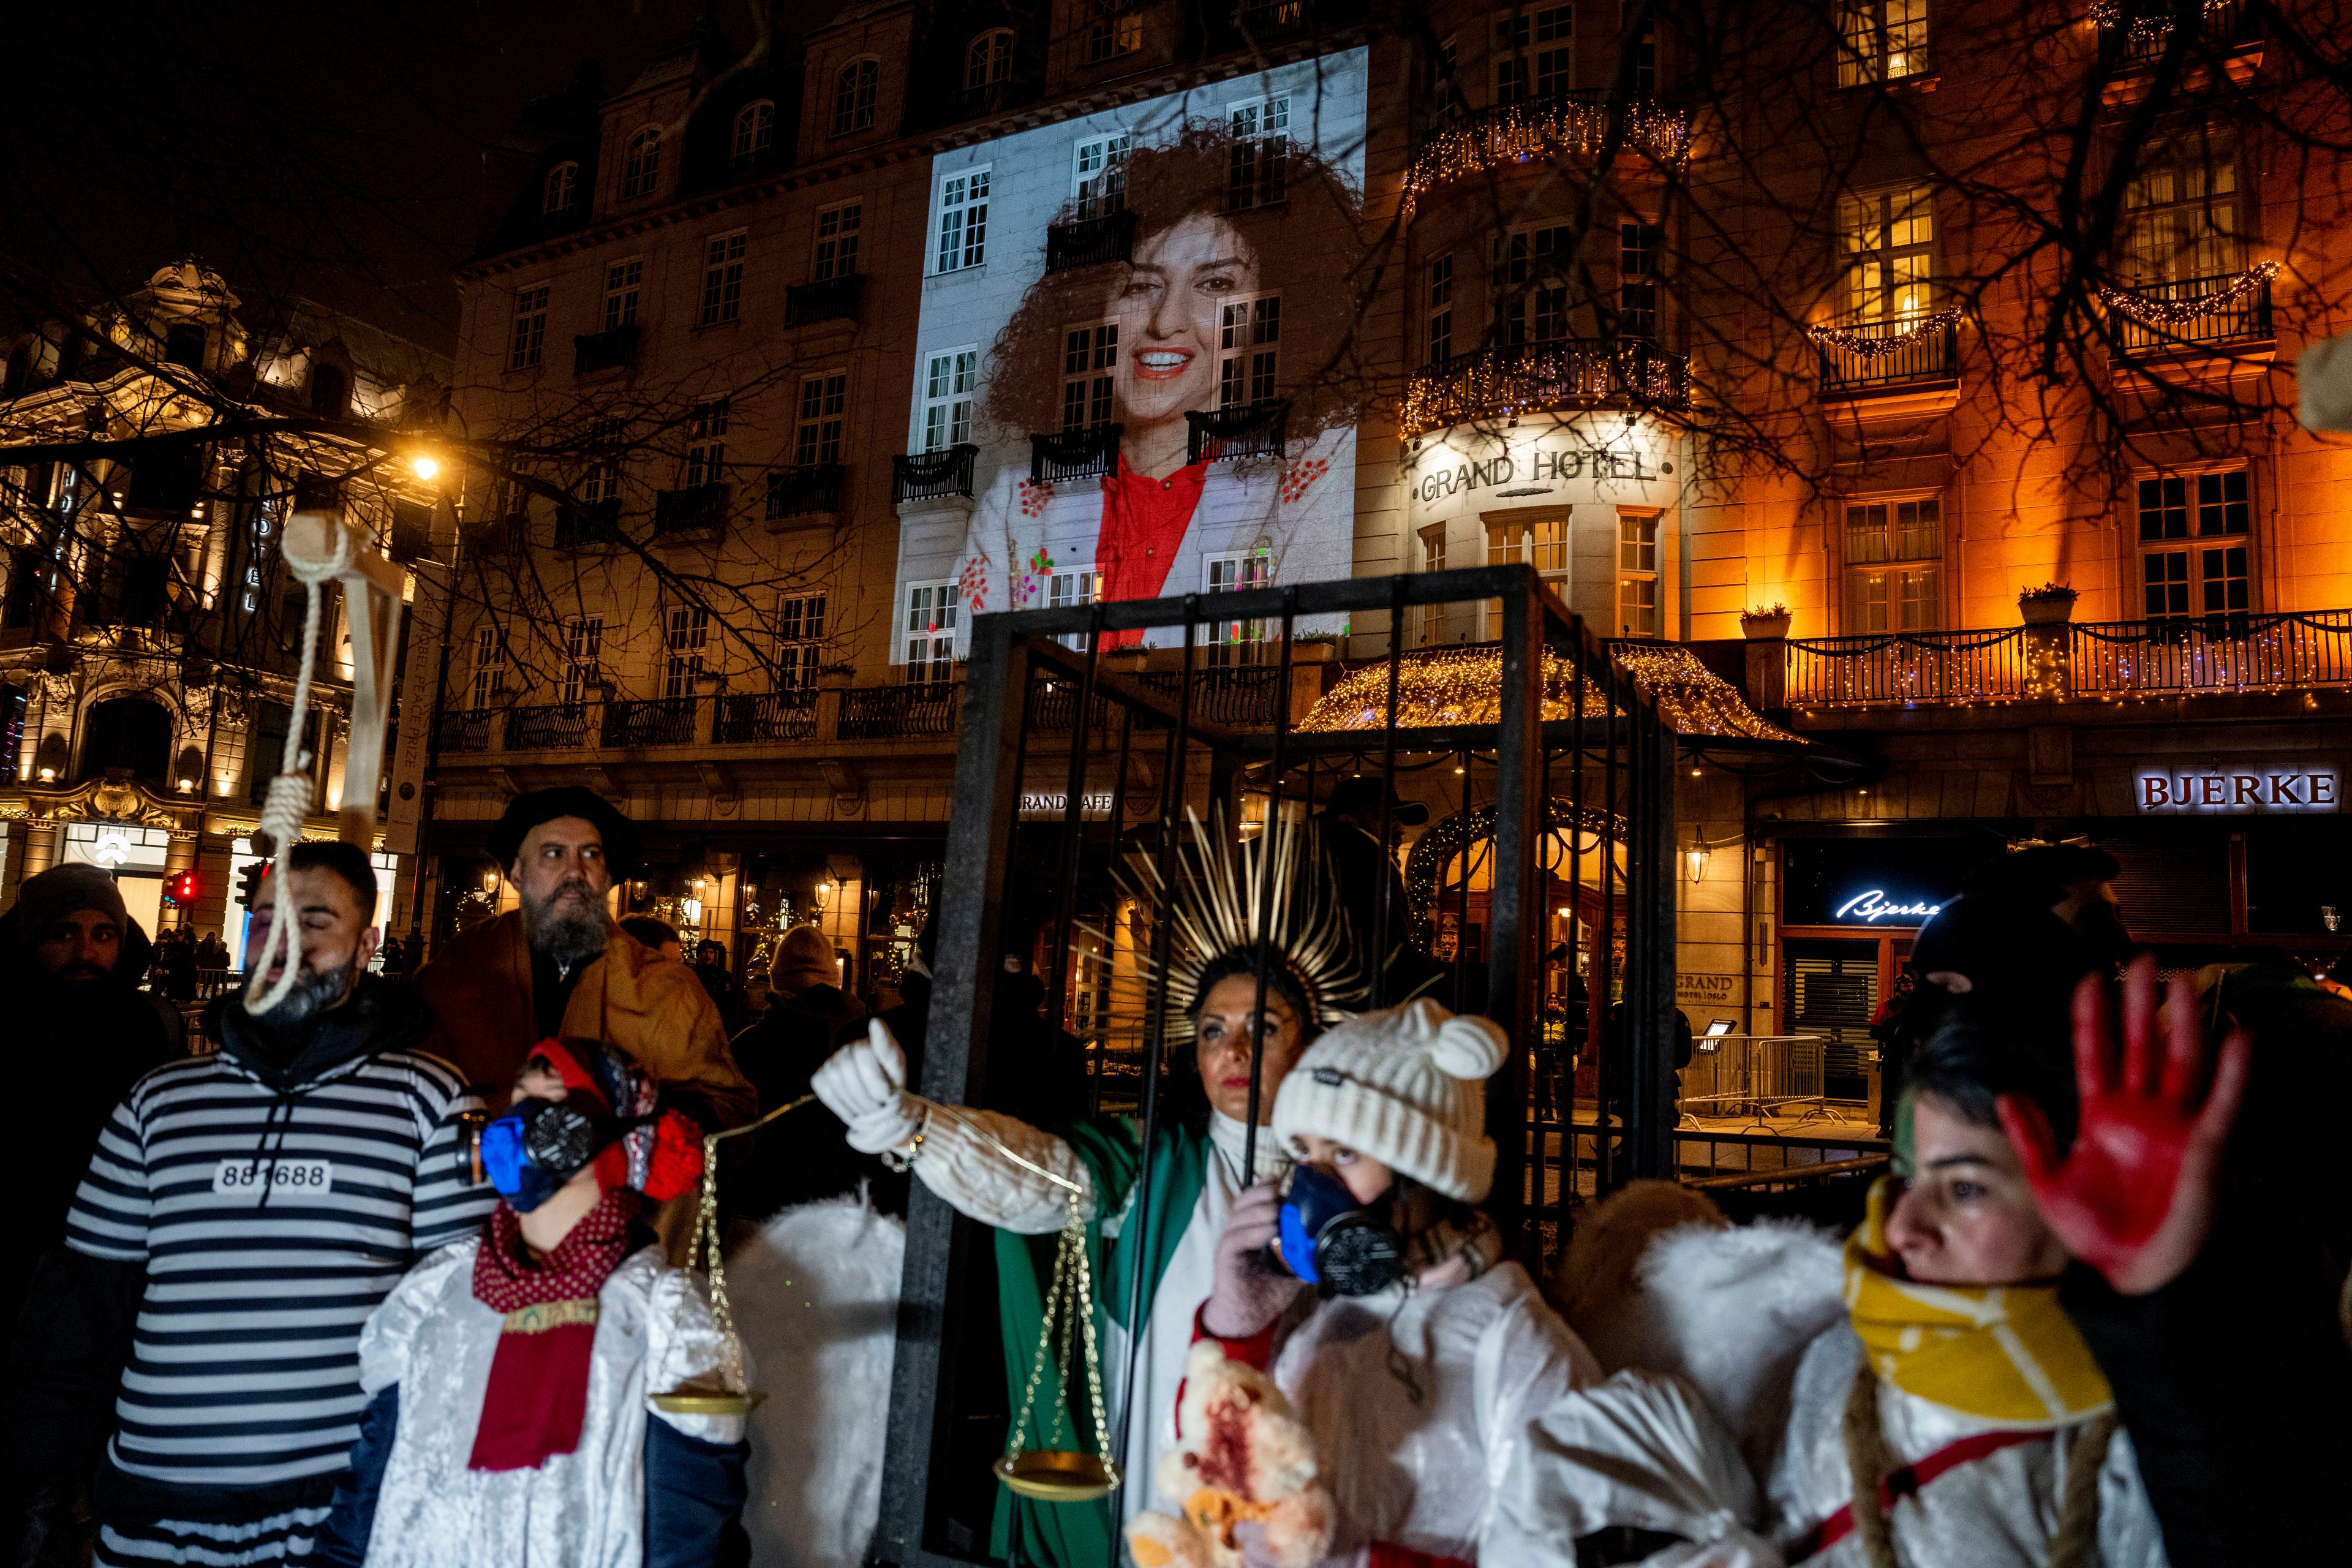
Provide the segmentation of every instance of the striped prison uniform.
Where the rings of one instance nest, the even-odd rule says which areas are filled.
[[[481,1105],[447,1065],[425,1053],[395,1049],[352,1058],[309,1080],[274,1089],[225,1053],[171,1064],[146,1076],[113,1113],[70,1212],[68,1246],[92,1258],[144,1265],[145,1281],[107,1458],[126,1476],[192,1489],[226,1506],[187,1510],[197,1518],[105,1518],[97,1555],[100,1565],[299,1563],[310,1554],[363,1411],[356,1348],[362,1323],[416,1259],[476,1230],[495,1201],[493,1189],[470,1184],[470,1152],[459,1114]],[[235,1506],[240,1494],[289,1503],[265,1511]]]

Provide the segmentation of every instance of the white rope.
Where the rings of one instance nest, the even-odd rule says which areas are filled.
[[[260,955],[249,959],[245,1001],[248,1014],[268,1014],[285,1000],[299,980],[299,954],[298,922],[288,889],[291,850],[299,840],[314,792],[302,743],[323,609],[325,584],[341,575],[352,563],[351,531],[338,519],[329,520],[334,548],[326,559],[306,558],[293,548],[295,530],[280,531],[280,553],[290,573],[306,585],[304,628],[292,708],[278,774],[270,779],[256,835],[268,838],[273,858],[270,879],[273,919]],[[284,968],[274,985],[266,979],[273,964],[282,961]]]

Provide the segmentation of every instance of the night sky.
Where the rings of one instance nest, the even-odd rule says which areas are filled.
[[[625,89],[653,47],[701,14],[705,0],[412,0],[397,4],[246,4],[234,0],[30,0],[0,7],[0,58],[11,62],[0,108],[0,335],[53,312],[47,301],[86,301],[138,287],[156,267],[192,255],[226,276],[254,319],[283,293],[299,293],[446,351],[457,318],[449,268],[472,251],[480,232],[483,154],[510,138],[522,106],[563,86],[584,57],[600,62],[607,92]],[[750,38],[749,0],[724,0],[716,13],[731,39]],[[835,9],[831,0],[778,6],[781,23],[798,28]]]

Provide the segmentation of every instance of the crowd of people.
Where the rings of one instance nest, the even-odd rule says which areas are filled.
[[[7,1563],[716,1564],[747,1562],[751,1427],[721,1393],[741,1361],[687,1258],[708,1136],[815,1098],[834,1117],[733,1145],[729,1207],[748,1221],[837,1195],[902,1213],[914,1183],[990,1230],[1008,1389],[1049,1336],[1057,1238],[1082,1233],[1093,1276],[1122,1484],[1101,1502],[1000,1496],[990,1554],[1027,1563],[1445,1568],[1453,1564],[2057,1568],[2325,1561],[2339,1535],[2328,1485],[2352,1454],[2336,1414],[2352,1395],[2352,1232],[2321,1137],[2285,1136],[2284,1101],[2352,1031],[2352,1005],[2278,953],[2166,978],[2132,948],[2095,848],[2040,846],[1994,861],[1921,931],[1902,1001],[1879,1021],[1892,1161],[1847,1235],[1774,1220],[1734,1226],[1692,1189],[1640,1183],[1582,1210],[1559,1269],[1533,1278],[1486,1211],[1496,1161],[1484,1086],[1513,1048],[1499,1026],[1423,998],[1372,1011],[1370,939],[1400,801],[1354,786],[1307,828],[1240,840],[1195,825],[1154,977],[1170,1006],[1155,1117],[1088,1113],[1074,1039],[1047,1036],[1038,977],[1009,964],[987,1033],[1024,1070],[996,1106],[943,1105],[919,1095],[934,948],[926,931],[896,1005],[871,1017],[814,927],[784,934],[756,1018],[720,950],[608,908],[631,824],[585,788],[520,795],[490,836],[519,906],[449,939],[410,977],[381,960],[374,870],[356,847],[300,844],[252,910],[254,952],[277,920],[299,922],[292,988],[265,1013],[233,990],[208,1004],[194,1056],[172,975],[102,870],[69,864],[26,879],[0,925],[23,1073],[42,1111],[32,1137],[32,1238],[5,1279],[11,1336],[0,1422]],[[815,1365],[762,1370],[783,1392]]]

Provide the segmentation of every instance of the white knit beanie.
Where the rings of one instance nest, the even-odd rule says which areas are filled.
[[[1276,1137],[1288,1148],[1303,1134],[1318,1134],[1370,1157],[1457,1201],[1476,1203],[1486,1197],[1491,1186],[1497,1150],[1484,1131],[1483,1080],[1506,1062],[1508,1043],[1502,1028],[1486,1018],[1454,1015],[1425,997],[1395,1008],[1362,1014],[1317,1037],[1285,1078],[1276,1096],[1272,1122]]]

